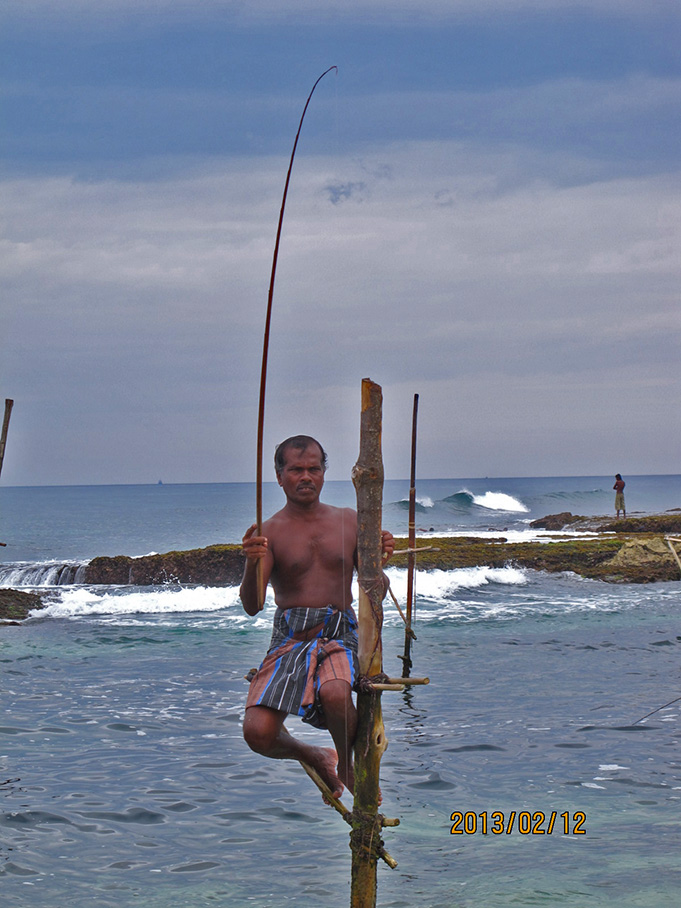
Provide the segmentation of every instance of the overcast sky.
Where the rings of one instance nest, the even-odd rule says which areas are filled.
[[[288,160],[302,108],[315,79],[331,64],[339,67],[318,85],[303,128],[289,193],[274,300],[265,432],[266,478],[275,442],[298,431],[318,436],[330,453],[329,479],[346,479],[357,456],[361,378],[369,376],[384,387],[384,462],[388,478],[408,477],[412,394],[420,393],[419,473],[421,477],[680,473],[681,235],[681,6],[671,0],[275,0],[4,0],[0,26],[2,94],[0,397],[15,400],[2,478],[4,485],[240,481],[253,480],[262,336],[274,239]]]

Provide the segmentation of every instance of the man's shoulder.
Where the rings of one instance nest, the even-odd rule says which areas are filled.
[[[338,506],[323,504],[324,510],[323,517],[332,521],[346,522],[347,521],[357,522],[357,514],[354,509],[346,507],[339,507]]]
[[[263,534],[266,535],[274,530],[278,527],[287,523],[290,519],[285,512],[285,508],[283,508],[271,516],[263,523]]]
[[[348,507],[340,507],[328,504],[324,504],[323,507],[329,510],[327,511],[345,515],[350,515],[356,518],[356,510]]]

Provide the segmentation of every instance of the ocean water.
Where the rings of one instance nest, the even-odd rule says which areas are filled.
[[[238,540],[252,519],[253,487],[245,485],[0,489],[1,583],[40,589],[50,607],[21,626],[0,627],[0,891],[3,906],[154,906],[348,906],[350,870],[348,831],[297,765],[260,758],[240,738],[248,669],[259,663],[269,640],[273,603],[255,620],[242,613],[235,590],[172,585],[146,588],[54,584],[56,568],[101,554],[140,554]],[[681,699],[680,584],[609,585],[568,574],[549,575],[507,567],[418,573],[413,674],[431,677],[431,685],[382,696],[389,748],[382,761],[383,810],[402,824],[385,832],[386,845],[399,868],[378,867],[378,905],[429,908],[457,906],[676,906],[681,888]],[[610,514],[614,500],[611,477],[443,480],[418,483],[419,526],[427,532],[530,534],[527,521],[547,513]],[[681,477],[626,477],[628,512],[658,512],[681,507]],[[398,613],[387,600],[383,657],[387,671],[399,674],[404,635]],[[386,483],[384,525],[406,534],[408,483]],[[352,504],[352,486],[329,482],[324,497],[333,504]],[[290,718],[291,731],[323,744],[327,736]],[[397,599],[405,599],[405,571],[388,569]],[[266,487],[265,512],[280,506],[279,489]]]

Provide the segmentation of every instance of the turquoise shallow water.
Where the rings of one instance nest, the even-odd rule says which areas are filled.
[[[431,677],[431,685],[383,697],[389,748],[381,765],[385,813],[401,818],[400,828],[385,830],[386,846],[400,864],[395,871],[379,867],[379,906],[462,906],[676,906],[680,887],[681,702],[638,722],[646,713],[680,696],[681,628],[678,621],[681,583],[611,586],[568,575],[549,576],[508,567],[417,574],[417,636],[414,673]],[[51,606],[21,627],[0,627],[0,890],[3,907],[42,908],[55,905],[178,908],[349,904],[349,832],[297,766],[258,758],[242,743],[240,725],[246,694],[245,671],[258,663],[269,641],[273,604],[254,622],[242,613],[234,590],[168,585],[156,588],[41,587]],[[121,499],[134,499],[134,487],[78,495],[60,490],[74,552],[117,550],[103,543],[106,522],[130,550],[172,524],[167,496],[161,509],[149,505],[155,487],[140,487],[127,530]],[[507,494],[532,512],[552,496],[589,498],[587,483],[519,480],[515,486],[481,480],[470,495]],[[170,510],[183,515],[182,538],[195,545],[215,516],[202,489],[182,488]],[[457,497],[458,524],[443,501],[460,481],[432,487],[425,514],[444,513],[454,529],[485,523],[473,498]],[[396,673],[403,644],[399,615],[386,604],[385,665]],[[36,559],[69,557],[46,529],[32,535]],[[516,521],[520,529],[529,512],[486,509],[489,524]],[[233,534],[247,510],[248,488],[232,501]],[[670,489],[669,478],[651,478],[647,506]],[[397,524],[407,519],[398,493],[386,507]],[[321,743],[326,736],[291,719],[291,729]],[[391,568],[392,588],[404,598],[405,572]],[[452,835],[451,815],[462,813],[469,832]],[[491,833],[494,812],[504,813],[503,833]],[[583,813],[585,835],[574,834]]]

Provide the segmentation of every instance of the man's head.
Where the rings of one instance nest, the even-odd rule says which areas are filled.
[[[277,480],[285,493],[288,503],[307,507],[317,505],[324,482],[324,475],[326,468],[326,455],[320,444],[314,439],[308,436],[296,436],[281,443],[275,452],[275,465]]]
[[[303,435],[298,435],[287,438],[276,447],[274,459],[276,476],[280,478],[286,463],[286,459],[287,451],[292,451],[300,454],[307,452],[308,448],[314,450],[315,447],[319,450],[321,467],[324,473],[327,467],[327,457],[326,453],[319,442],[315,439],[309,436]]]

